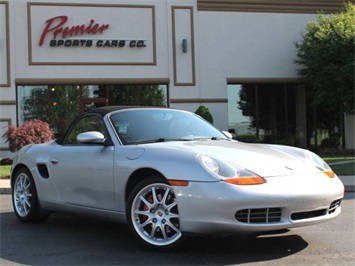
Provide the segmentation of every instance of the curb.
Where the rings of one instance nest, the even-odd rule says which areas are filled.
[[[0,195],[3,194],[11,194],[11,188],[2,188],[1,186],[0,191]]]
[[[355,176],[339,176],[339,178],[343,183],[345,188],[345,192],[355,192]]]

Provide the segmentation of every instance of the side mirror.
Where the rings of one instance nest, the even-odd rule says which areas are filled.
[[[232,139],[233,137],[233,136],[230,132],[226,131],[223,131],[223,133],[228,139]]]
[[[85,132],[77,135],[77,140],[79,143],[86,144],[99,144],[104,145],[105,140],[105,136],[101,133],[96,131],[92,131],[88,132]]]

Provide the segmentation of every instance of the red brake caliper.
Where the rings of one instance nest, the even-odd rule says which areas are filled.
[[[150,194],[147,198],[147,200],[149,203],[153,203],[153,196],[151,195]],[[150,208],[146,205],[144,205],[143,210],[144,211],[148,211],[149,209]],[[148,218],[148,216],[143,216],[142,218],[143,222],[147,220]]]

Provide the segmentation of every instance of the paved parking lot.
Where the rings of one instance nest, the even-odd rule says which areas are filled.
[[[318,225],[296,229],[281,235],[273,235],[254,238],[198,236],[190,238],[183,250],[165,253],[160,253],[144,250],[132,237],[128,231],[126,225],[76,215],[62,214],[54,214],[46,223],[32,224],[23,224],[16,219],[12,209],[10,195],[0,195],[1,211],[1,228],[0,265],[238,265],[242,264],[251,265],[355,265],[355,257],[355,193],[347,193],[342,205],[343,211],[340,217],[332,221]]]

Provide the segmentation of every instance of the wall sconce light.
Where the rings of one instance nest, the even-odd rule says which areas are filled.
[[[187,53],[187,39],[182,39],[182,51],[183,53]]]

